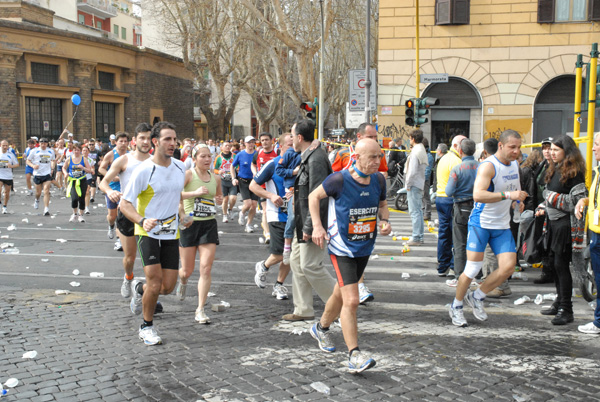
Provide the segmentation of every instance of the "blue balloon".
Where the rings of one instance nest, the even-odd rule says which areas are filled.
[[[81,100],[80,96],[77,94],[73,94],[71,98],[73,104],[77,106],[80,104]]]

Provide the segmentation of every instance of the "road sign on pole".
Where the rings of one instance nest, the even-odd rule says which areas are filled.
[[[365,87],[366,75],[365,70],[349,70],[349,103],[350,111],[361,111],[364,113],[366,105],[365,102]],[[370,90],[370,100],[371,110],[377,110],[376,71],[375,69],[370,69],[370,76],[371,85]]]
[[[446,73],[440,73],[438,74],[421,74],[420,77],[420,82],[423,83],[448,83],[449,81],[449,75]]]

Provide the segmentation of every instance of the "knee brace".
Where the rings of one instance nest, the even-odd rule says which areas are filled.
[[[479,273],[483,266],[483,261],[467,261],[465,265],[464,274],[471,279],[475,278],[475,276]]]

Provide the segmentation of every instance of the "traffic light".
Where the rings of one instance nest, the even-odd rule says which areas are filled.
[[[416,99],[412,98],[405,102],[405,124],[409,126],[413,126],[415,125],[414,116],[414,112],[415,100]]]
[[[316,124],[317,119],[318,105],[315,99],[315,102],[303,102],[300,106],[300,108],[306,112],[306,118],[313,120]]]
[[[430,106],[438,105],[440,104],[439,99],[428,97],[423,98],[418,98],[415,100],[414,117],[415,126],[419,126],[428,122],[428,119],[425,117],[421,117],[428,115]]]

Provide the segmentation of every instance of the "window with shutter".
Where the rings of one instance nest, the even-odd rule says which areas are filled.
[[[555,0],[538,0],[538,23],[550,23],[554,22],[554,14],[555,14],[554,10]]]
[[[588,19],[591,21],[600,21],[600,0],[589,0],[588,9]]]
[[[454,25],[469,24],[470,20],[470,0],[436,0],[436,25]]]
[[[451,0],[436,0],[436,9],[435,7],[436,13],[435,19],[436,21],[436,25],[444,25],[452,23],[451,18]]]

